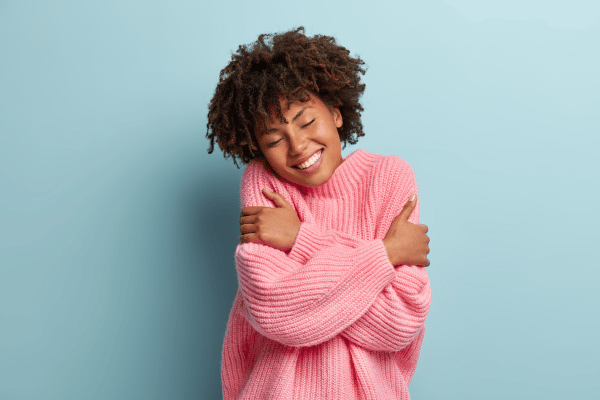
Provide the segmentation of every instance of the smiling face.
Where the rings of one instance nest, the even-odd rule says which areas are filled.
[[[258,124],[255,131],[259,146],[266,160],[276,174],[282,178],[294,183],[305,186],[318,186],[328,181],[336,169],[343,161],[341,154],[341,143],[337,129],[342,126],[342,117],[338,108],[329,109],[325,103],[315,95],[311,93],[309,101],[289,103],[280,98],[280,104],[283,115],[287,123],[282,123],[277,116],[275,107],[271,107],[271,115],[265,127]]]

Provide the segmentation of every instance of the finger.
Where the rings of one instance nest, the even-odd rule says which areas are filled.
[[[262,191],[268,198],[274,202],[277,207],[290,207],[290,205],[285,199],[285,198],[278,193],[270,190],[266,188],[263,188]]]
[[[256,225],[252,224],[245,224],[240,226],[240,233],[245,234],[251,233],[255,233],[257,230],[257,229]]]
[[[256,214],[266,207],[258,206],[248,206],[243,208],[242,209],[242,216],[252,215]]]
[[[247,215],[249,216],[244,216],[240,218],[240,225],[247,224],[254,224],[256,223],[258,219],[258,215]]]
[[[240,243],[262,243],[258,237],[259,236],[255,233],[249,233],[240,236]]]
[[[413,194],[410,199],[404,206],[402,210],[399,215],[400,217],[406,219],[404,220],[408,220],[409,217],[414,209],[416,205],[417,200],[415,194]]]

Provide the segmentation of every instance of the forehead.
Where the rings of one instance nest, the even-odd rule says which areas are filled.
[[[269,129],[282,124],[290,123],[302,110],[309,109],[313,109],[318,107],[318,102],[313,96],[309,100],[304,102],[300,101],[296,101],[288,102],[287,100],[280,98],[279,101],[279,105],[281,109],[281,114],[285,121],[281,121],[279,111],[274,103],[267,106],[268,117],[265,121],[262,117],[258,117],[254,127],[255,133],[257,137],[261,136]]]
[[[315,98],[311,96],[307,101],[289,101],[279,97],[279,106],[281,110],[281,113],[285,119],[289,121],[299,110],[316,105]],[[267,108],[268,116],[268,124],[276,123],[280,123],[280,116],[276,104],[269,104]]]

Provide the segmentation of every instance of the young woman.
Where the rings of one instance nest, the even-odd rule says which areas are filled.
[[[224,343],[222,365],[223,397],[229,399],[410,399],[408,388],[418,361],[430,299],[430,284],[424,268],[429,265],[427,227],[419,224],[416,180],[409,164],[395,156],[379,156],[359,149],[344,159],[341,155],[342,142],[354,144],[363,134],[359,99],[365,87],[360,82],[363,62],[328,36],[306,37],[301,28],[281,34],[261,36],[250,46],[241,46],[224,69],[209,108],[207,134],[213,152],[215,140],[226,156],[247,163],[241,182],[240,244],[235,255],[239,288],[230,316]]]

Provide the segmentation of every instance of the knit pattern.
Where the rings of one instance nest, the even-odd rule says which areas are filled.
[[[262,244],[248,243],[238,245],[235,255],[239,288],[229,319],[223,348],[222,375],[224,399],[282,399],[365,400],[410,399],[408,387],[415,370],[424,333],[425,320],[430,306],[431,292],[426,269],[417,266],[391,265],[382,241],[392,222],[412,195],[418,192],[412,168],[402,158],[376,155],[359,149],[345,159],[326,183],[317,187],[303,187],[278,178],[261,162],[254,160],[244,170],[241,186],[241,206],[275,206],[262,193],[262,188],[267,188],[280,194],[294,207],[302,223],[294,245],[287,253]],[[408,221],[419,224],[419,202]]]

